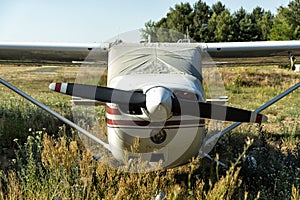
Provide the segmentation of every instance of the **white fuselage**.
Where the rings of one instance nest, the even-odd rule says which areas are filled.
[[[131,157],[138,158],[151,163],[156,163],[161,162],[161,167],[167,168],[177,166],[188,162],[193,156],[197,155],[202,143],[205,133],[204,120],[197,117],[178,115],[173,115],[167,119],[161,121],[151,118],[146,109],[136,110],[131,110],[126,106],[121,106],[114,104],[107,104],[106,116],[108,135],[108,140],[112,148],[112,152],[115,158],[119,160],[130,159]],[[203,90],[200,81],[191,75],[169,74],[151,75],[126,75],[117,77],[111,80],[109,87],[117,88],[123,90],[140,91],[144,93],[151,88],[159,86],[167,88],[181,98],[187,98],[185,99],[204,101]],[[131,148],[136,145],[135,151],[131,153]],[[136,143],[138,139],[138,145]]]
[[[167,168],[177,166],[188,162],[193,156],[197,155],[205,135],[204,119],[172,113],[171,108],[171,95],[175,95],[179,98],[189,99],[195,101],[205,101],[204,91],[202,86],[201,57],[201,50],[197,45],[189,44],[164,44],[160,43],[138,44],[122,44],[122,43],[110,48],[108,60],[108,73],[107,86],[123,90],[136,91],[146,94],[146,108],[137,109],[133,109],[126,105],[107,104],[106,117],[108,132],[108,140],[114,157],[121,161],[125,161],[131,158],[138,158],[154,165],[160,163],[161,167]]]

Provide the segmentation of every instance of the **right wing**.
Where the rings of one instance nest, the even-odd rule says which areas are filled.
[[[0,61],[13,61],[20,62],[18,61],[27,62],[34,62],[38,61],[47,62],[62,62],[83,61],[87,58],[90,53],[97,54],[97,61],[107,62],[108,45],[104,44],[103,47],[96,43],[44,43],[46,42],[41,43],[27,42],[28,43],[5,42],[0,42]]]

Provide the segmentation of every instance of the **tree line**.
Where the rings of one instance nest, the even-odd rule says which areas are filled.
[[[280,6],[277,10],[277,14],[275,15],[269,11],[265,11],[263,8],[259,7],[254,8],[250,13],[243,8],[231,13],[225,5],[220,2],[215,3],[211,7],[201,0],[198,0],[192,7],[189,2],[185,3],[176,4],[175,7],[170,9],[166,16],[156,22],[151,20],[145,23],[145,27],[143,30],[143,35],[146,40],[148,39],[150,34],[152,42],[161,41],[175,42],[179,39],[182,39],[182,34],[178,34],[178,32],[183,33],[187,37],[199,42],[224,42],[247,41],[285,40],[295,40],[300,39],[300,0],[295,0],[290,2],[287,7]]]

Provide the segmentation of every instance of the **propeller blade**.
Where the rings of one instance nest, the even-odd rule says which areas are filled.
[[[246,122],[259,123],[263,122],[267,120],[267,116],[254,112],[237,108],[226,106],[220,105],[201,102],[190,101],[181,99],[174,98],[172,104],[173,102],[173,110],[171,110],[175,113],[178,113],[183,115],[187,115],[198,116],[202,118],[214,119],[219,120],[227,121]],[[195,108],[197,108],[198,106],[199,110]]]
[[[95,100],[107,103],[125,104],[127,105],[139,107],[146,107],[146,99],[145,94],[137,92],[134,92],[116,89],[105,87],[90,85],[70,83],[52,83],[48,86],[51,90],[69,95],[83,98],[93,100]]]
[[[246,122],[260,123],[267,120],[266,116],[255,112],[227,106],[220,105],[201,102],[191,101],[174,97],[172,99],[172,112],[176,114],[196,116],[198,117],[212,119],[227,121]],[[138,92],[134,92],[111,88],[91,85],[68,83],[52,83],[48,86],[51,90],[69,95],[88,99],[95,100],[107,103],[113,103],[127,105],[137,108],[141,107],[146,108],[146,95],[142,93]]]

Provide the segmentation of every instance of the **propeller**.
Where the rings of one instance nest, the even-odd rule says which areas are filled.
[[[172,103],[171,109],[172,113],[184,115],[189,115],[199,117],[227,121],[245,122],[260,123],[266,121],[267,117],[264,115],[254,112],[237,108],[226,106],[201,102],[192,101],[184,99],[178,98],[174,95],[172,97]],[[80,97],[88,99],[100,101],[105,103],[128,104],[133,107],[139,107],[146,108],[146,94],[138,92],[127,91],[113,88],[90,85],[69,83],[52,83],[48,86],[51,90],[73,96]],[[198,106],[199,110],[196,109]]]

